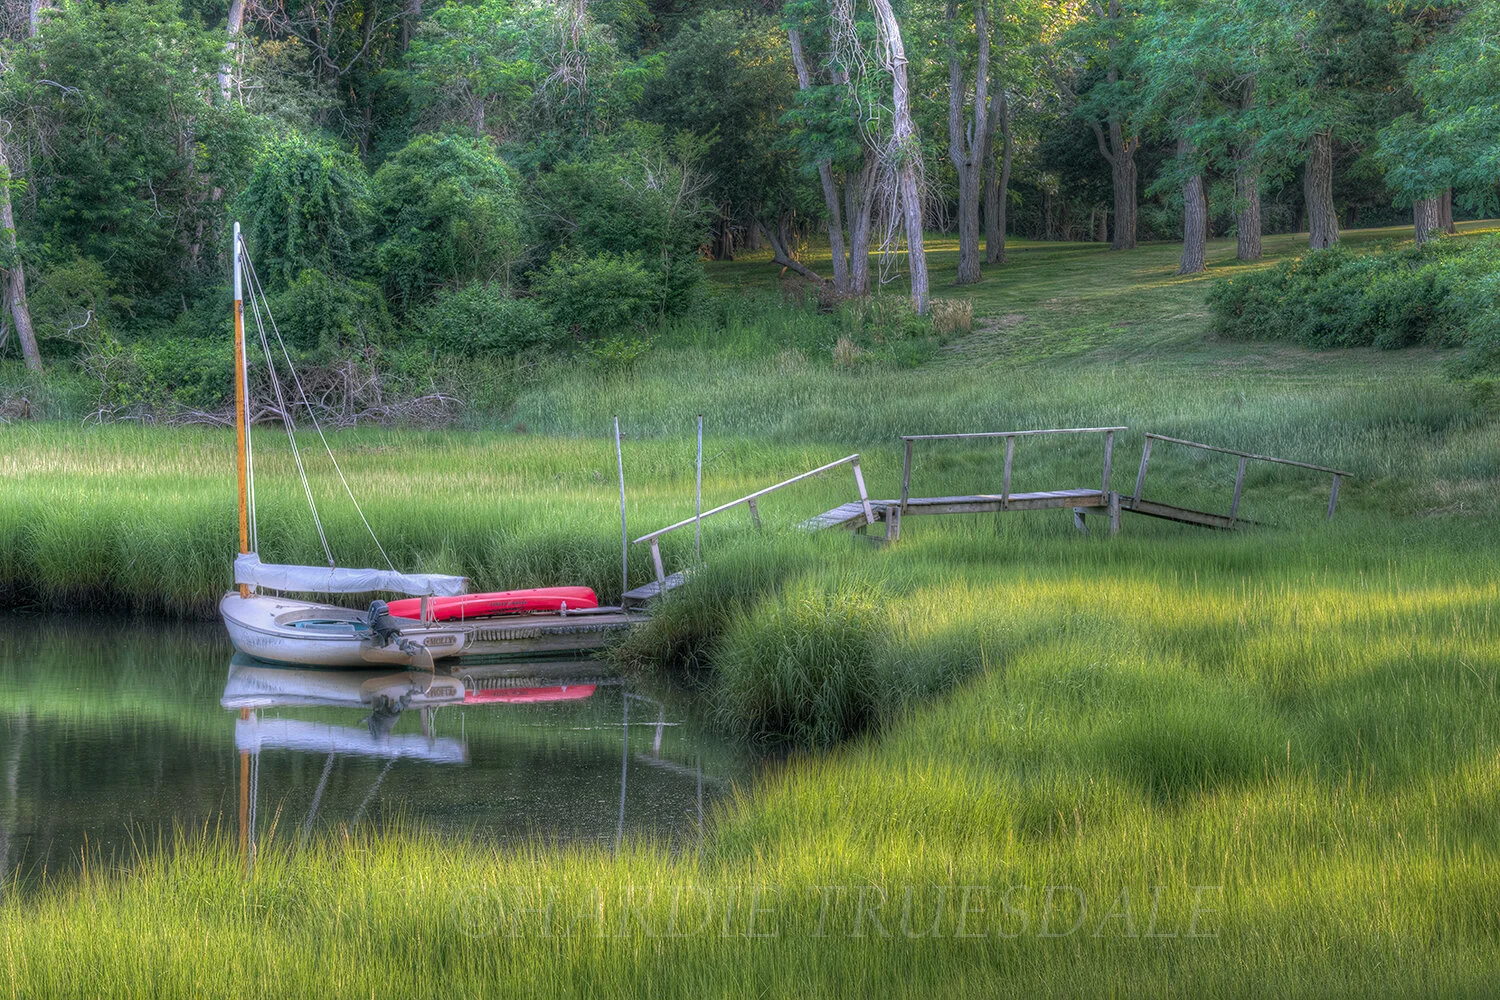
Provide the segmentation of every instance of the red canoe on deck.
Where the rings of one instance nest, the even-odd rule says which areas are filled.
[[[557,613],[565,606],[570,611],[598,608],[598,600],[594,591],[588,587],[570,586],[429,598],[429,616],[436,621],[458,620],[543,612]],[[422,598],[411,598],[388,602],[390,615],[403,618],[420,618]]]

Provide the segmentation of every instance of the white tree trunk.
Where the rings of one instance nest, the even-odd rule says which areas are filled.
[[[892,135],[887,154],[894,161],[889,165],[894,174],[896,205],[904,225],[908,252],[912,304],[918,315],[925,315],[928,308],[929,287],[924,243],[920,176],[921,150],[917,130],[911,115],[907,63],[900,27],[889,0],[871,0],[882,44],[885,50],[885,61],[892,78]]]
[[[42,361],[32,325],[26,293],[24,268],[17,255],[17,243],[10,189],[10,173],[4,145],[0,141],[0,239],[7,257],[12,258],[12,265],[7,271],[5,295],[27,367],[33,371],[42,371]]]
[[[224,59],[218,74],[218,82],[221,96],[226,104],[232,100],[234,85],[234,72],[237,61],[236,53],[237,41],[243,27],[245,0],[232,0],[229,8],[227,20],[227,40]]]
[[[839,195],[830,159],[818,160],[817,167],[828,217],[830,249],[832,258],[833,283],[839,294],[850,294],[849,268],[845,250],[843,221]],[[800,34],[796,29],[789,29],[788,34],[791,52],[800,90],[804,92],[811,90],[812,85],[811,74],[807,65]]]

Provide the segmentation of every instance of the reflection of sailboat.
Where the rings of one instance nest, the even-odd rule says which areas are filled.
[[[235,649],[260,659],[282,663],[348,667],[387,663],[431,669],[435,659],[600,648],[605,635],[640,621],[617,608],[600,608],[595,593],[586,587],[542,588],[466,596],[467,580],[460,576],[398,572],[355,499],[323,434],[274,323],[236,222],[233,235],[233,265],[239,549],[233,568],[236,588],[221,599],[220,612]],[[327,560],[326,566],[268,564],[260,561],[253,457],[249,432],[250,410],[244,305],[247,301],[304,493]],[[299,402],[306,410],[345,489],[389,569],[337,567],[296,442],[291,413]],[[416,599],[372,604],[367,612],[269,594],[265,591],[322,594],[401,593]],[[296,395],[288,402],[278,378],[272,343],[278,346]]]
[[[254,857],[260,755],[269,749],[327,755],[301,832],[304,843],[309,838],[338,758],[346,755],[386,762],[353,814],[353,823],[363,815],[392,767],[399,761],[438,764],[469,764],[468,740],[433,736],[436,711],[445,706],[505,712],[508,705],[520,710],[543,703],[576,703],[593,697],[601,686],[621,684],[619,680],[583,676],[584,662],[566,664],[578,679],[564,684],[538,684],[536,678],[510,674],[481,681],[467,674],[460,678],[417,671],[393,672],[308,669],[276,666],[238,654],[232,660],[221,703],[225,708],[239,711],[234,740],[240,756],[240,824],[242,853]],[[663,702],[627,690],[621,698],[623,757],[620,761],[618,813],[614,822],[616,845],[624,835],[628,780],[632,762],[695,782],[699,830],[702,826],[704,780],[701,765],[689,766],[663,757],[663,737],[669,726]],[[276,708],[338,708],[365,711],[362,727],[350,727],[319,720],[262,716],[262,710]],[[421,733],[396,734],[392,731],[397,719],[407,707],[421,711]],[[646,728],[652,735],[649,752],[631,753],[631,725]],[[631,703],[649,706],[655,719],[631,723]]]

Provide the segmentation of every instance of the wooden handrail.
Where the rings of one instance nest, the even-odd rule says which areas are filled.
[[[1115,433],[1127,430],[1124,426],[1103,427],[1043,429],[1009,431],[906,435],[901,436],[905,446],[900,504],[900,509],[905,512],[910,498],[910,484],[914,441],[923,440],[944,440],[990,438],[1005,438],[1006,447],[1002,483],[1002,503],[1008,503],[1016,437],[1063,434],[1105,434],[1101,493],[1109,494],[1114,438]]]
[[[1229,454],[1251,460],[1262,461],[1309,469],[1346,478],[1356,478],[1354,474],[1346,471],[1297,461],[1262,455],[1170,437],[1153,433],[1146,433],[1147,438],[1199,449]]]
[[[654,569],[658,582],[664,582],[666,577],[659,546],[660,537],[675,530],[697,523],[708,517],[744,504],[748,507],[755,527],[760,528],[759,512],[755,502],[759,498],[800,481],[805,480],[846,464],[851,465],[866,523],[874,523],[873,512],[860,466],[860,455],[856,453],[813,469],[714,508],[692,518],[688,518],[642,536],[634,540],[633,544],[650,543]]]
[[[1239,458],[1229,514],[1230,519],[1237,518],[1242,494],[1247,463],[1251,460],[1296,467],[1331,475],[1332,479],[1329,503],[1326,516],[1330,520],[1334,515],[1342,478],[1355,478],[1353,474],[1343,470],[1195,442],[1148,432],[1146,434],[1134,492],[1131,498],[1132,504],[1141,500],[1153,442],[1159,441],[1197,449],[1232,455]]]

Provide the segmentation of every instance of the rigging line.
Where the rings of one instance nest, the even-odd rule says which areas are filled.
[[[273,359],[261,314],[261,304],[252,287],[251,303],[260,341],[267,360],[268,372],[283,418],[291,450],[318,535],[330,568],[336,566],[316,504],[298,445],[295,438],[293,416],[287,404],[279,381],[275,373]]]
[[[357,513],[392,573],[396,571],[393,563],[380,541],[348,483],[311,406],[278,328],[267,304],[266,312],[271,328],[277,339],[299,395],[313,425],[338,476]],[[253,285],[262,299],[266,296],[247,252],[245,258],[247,269]]]

